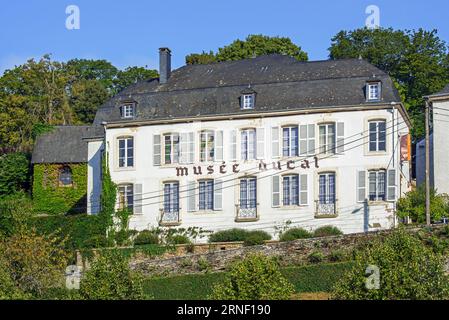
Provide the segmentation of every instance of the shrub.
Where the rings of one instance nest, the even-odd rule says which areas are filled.
[[[332,251],[329,256],[329,261],[334,262],[340,262],[344,261],[346,257],[345,253],[341,250],[334,250],[336,251]]]
[[[21,229],[26,226],[32,217],[32,207],[31,200],[27,198],[25,194],[21,193],[16,193],[16,194],[4,197],[0,197],[0,234],[3,234],[5,236],[10,236],[16,233]]]
[[[444,260],[442,255],[435,253],[418,239],[401,229],[387,236],[383,241],[380,237],[373,241],[364,249],[356,253],[354,267],[341,278],[334,287],[332,295],[334,299],[367,300],[400,300],[404,299],[411,300],[428,300],[449,299],[449,278],[444,269]],[[376,291],[367,288],[366,270],[368,266],[376,266],[380,271],[379,287]]]
[[[168,241],[169,243],[174,245],[183,244],[189,244],[191,243],[190,239],[186,236],[185,235],[181,235],[177,234],[179,235],[174,235],[169,238]]]
[[[282,242],[291,241],[299,239],[304,239],[313,237],[312,236],[312,234],[306,230],[302,228],[293,228],[283,232],[280,236],[280,241]]]
[[[104,253],[94,260],[90,269],[86,272],[81,280],[79,293],[81,298],[85,299],[94,300],[138,300],[146,298],[143,291],[143,278],[138,274],[131,271],[128,264],[128,260],[116,250],[112,250]]]
[[[30,296],[26,294],[17,287],[10,273],[8,263],[4,257],[0,255],[0,300],[18,300],[30,298]]]
[[[336,227],[332,226],[322,226],[324,227],[317,228],[314,232],[314,237],[318,237],[335,236],[341,235],[344,233]]]
[[[201,271],[208,271],[211,267],[210,263],[209,262],[206,258],[202,257],[200,258],[199,258],[197,262],[198,268]]]
[[[94,248],[101,248],[110,247],[113,245],[111,241],[104,235],[95,235],[91,237],[85,240],[84,239],[83,245],[82,247],[87,249]]]
[[[324,255],[320,252],[312,252],[308,257],[309,262],[314,263],[319,263],[323,262],[324,258]]]
[[[139,233],[135,238],[134,241],[135,246],[136,245],[154,244],[158,244],[159,243],[159,239],[157,234],[155,232],[148,230],[144,230],[140,232]]]
[[[210,298],[216,300],[287,300],[294,291],[293,287],[281,273],[278,264],[271,258],[259,254],[255,254],[249,256],[243,260],[237,262],[232,265],[230,270],[223,282],[216,284],[213,288],[213,292]]]
[[[246,238],[248,231],[243,229],[234,228],[232,229],[220,231],[214,233],[209,236],[209,242],[229,242],[244,241]]]
[[[9,195],[13,194],[17,192],[27,190],[29,186],[30,168],[29,158],[26,154],[22,153],[11,153],[9,154],[5,154],[0,156],[0,196]]]
[[[405,194],[405,197],[400,198],[397,205],[397,213],[398,217],[403,218],[409,217],[413,221],[417,223],[423,223],[426,221],[425,208],[426,199],[425,186],[423,185]],[[432,189],[430,191],[430,209],[432,221],[438,221],[447,216],[449,211],[449,205],[445,196],[437,194],[436,190]]]
[[[244,246],[246,246],[263,245],[267,240],[271,240],[271,235],[264,231],[258,230],[254,230],[256,231],[252,231],[248,232],[245,238],[244,242]]]

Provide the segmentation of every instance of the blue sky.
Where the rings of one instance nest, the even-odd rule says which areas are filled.
[[[337,1],[315,0],[290,1],[284,0],[259,1],[213,0],[165,1],[140,0],[52,0],[15,0],[2,3],[0,7],[0,72],[15,65],[24,63],[28,58],[41,56],[50,52],[57,61],[76,58],[107,59],[120,68],[132,65],[158,67],[158,47],[167,46],[172,48],[173,68],[183,66],[185,54],[217,49],[238,38],[243,39],[249,34],[281,35],[289,37],[309,54],[309,60],[327,59],[331,37],[342,29],[349,30],[363,27],[367,16],[364,11],[368,5],[374,4],[380,8],[380,23],[382,27],[392,27],[396,29],[437,29],[440,37],[449,43],[449,0],[408,1],[364,0],[341,0]],[[80,30],[67,30],[65,26],[67,5],[77,5],[80,10]]]

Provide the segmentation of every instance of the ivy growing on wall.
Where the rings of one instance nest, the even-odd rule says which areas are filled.
[[[69,164],[71,170],[73,182],[71,186],[60,186],[59,181],[59,173],[62,165],[58,164],[38,164],[34,165],[33,196],[34,208],[35,212],[48,214],[85,213],[86,209],[87,193],[87,164]]]

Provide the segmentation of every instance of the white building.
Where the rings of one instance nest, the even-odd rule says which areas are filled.
[[[197,227],[213,231],[234,228],[261,229],[273,234],[276,227],[291,221],[292,225],[312,230],[325,225],[333,225],[348,233],[371,231],[395,226],[395,207],[397,199],[408,190],[410,159],[401,159],[399,141],[409,133],[410,121],[389,76],[365,61],[353,59],[333,61],[299,62],[289,56],[273,55],[215,64],[186,66],[170,72],[170,50],[163,47],[160,51],[160,78],[137,83],[121,92],[98,110],[95,123],[105,127],[104,141],[97,139],[89,142],[89,185],[88,212],[95,213],[99,206],[100,191],[98,182],[101,177],[99,160],[94,160],[104,146],[112,179],[119,187],[118,206],[133,209],[129,227],[139,230],[162,226]]]
[[[446,135],[449,131],[449,84],[442,91],[428,97],[429,102],[432,114],[432,132],[430,136],[430,183],[431,187],[436,189],[439,194],[449,194],[449,162],[447,157],[449,154],[449,140]],[[417,144],[416,155],[416,176],[418,185],[425,184],[425,139],[423,139]]]

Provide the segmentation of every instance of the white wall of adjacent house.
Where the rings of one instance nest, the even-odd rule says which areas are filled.
[[[449,127],[449,98],[444,101],[433,101],[433,136],[434,148],[433,152],[434,186],[438,193],[442,193],[449,194],[449,162],[448,158],[449,152],[449,141],[448,137]]]
[[[104,148],[104,140],[94,141],[88,141],[88,170],[87,193],[87,214],[97,214],[100,210],[100,204],[101,188],[102,184],[101,180],[102,176],[102,152]]]
[[[346,234],[392,228],[395,224],[394,210],[397,198],[406,191],[409,164],[400,162],[399,135],[408,134],[409,129],[397,109],[385,109],[262,117],[255,119],[214,120],[114,128],[106,129],[106,143],[112,180],[120,186],[127,186],[128,196],[132,185],[134,213],[130,221],[130,228],[140,230],[167,225],[185,228],[196,227],[211,231],[238,228],[265,230],[275,236],[277,226],[282,226],[289,220],[292,226],[298,226],[310,230],[327,225],[337,226]],[[369,122],[385,121],[386,132],[385,151],[369,151]],[[201,133],[205,131],[214,132],[214,158],[210,161],[201,162]],[[174,194],[173,183],[179,186],[179,211],[170,194],[170,189]],[[324,139],[329,144],[335,143],[336,154],[324,154]],[[178,138],[169,137],[170,133],[178,134],[180,155],[170,144]],[[372,186],[382,180],[375,174],[383,170],[384,190]],[[295,152],[295,130],[289,132],[288,127],[297,127],[298,141],[298,157]],[[133,156],[129,166],[124,165],[124,148],[128,148],[126,156]],[[256,177],[256,191],[252,190],[251,181],[243,179]],[[132,152],[128,143],[119,142],[124,138],[132,138]],[[166,160],[174,161],[177,156],[182,164],[168,164]],[[122,202],[129,198],[123,195],[117,198]],[[205,180],[212,180],[214,184],[200,183]],[[285,176],[296,176],[291,181]],[[335,124],[330,126],[319,128],[325,124]],[[279,161],[282,169],[277,168]]]

